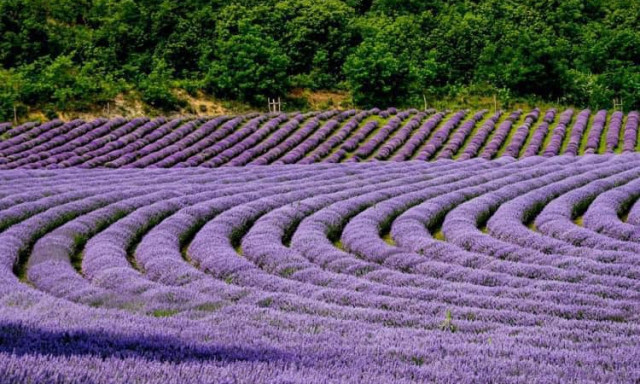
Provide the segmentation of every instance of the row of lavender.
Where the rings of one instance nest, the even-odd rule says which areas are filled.
[[[540,155],[545,156],[624,152],[635,152],[638,145],[638,112],[630,112],[626,117],[620,112],[599,111],[593,115],[588,109],[577,113],[570,109],[559,114],[553,109],[546,111],[540,120],[541,110],[535,109],[525,114],[520,110],[507,114],[500,112],[490,114],[485,109],[474,114],[466,110],[454,112],[419,111],[415,110],[399,111],[393,108],[386,110],[347,111],[233,116],[210,118],[149,119],[145,118],[84,121],[74,120],[66,123],[56,120],[41,124],[29,123],[9,129],[7,125],[0,125],[3,139],[0,143],[0,169],[26,168],[107,167],[115,168],[174,167],[202,166],[207,167],[278,164],[302,164],[392,160],[391,161],[482,158],[489,159],[505,156],[517,158]]]
[[[230,382],[308,383],[511,382],[627,383],[638,379],[640,367],[640,154],[534,157],[518,160],[506,155],[494,161],[378,162],[231,168],[7,170],[0,172],[0,378],[7,383],[38,382]],[[513,115],[497,132],[504,136]],[[527,124],[536,119],[533,113],[522,120]],[[482,126],[496,124],[494,114]]]

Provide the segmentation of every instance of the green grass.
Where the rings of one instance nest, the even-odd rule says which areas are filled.
[[[208,302],[199,305],[195,307],[196,310],[208,312],[213,312],[218,310],[224,306],[225,305],[221,302]]]
[[[583,227],[583,216],[581,215],[573,219],[573,221],[577,226],[582,227]]]
[[[386,243],[390,245],[395,246],[396,244],[395,240],[394,240],[389,232],[382,236],[382,238],[385,242]]]
[[[154,317],[161,318],[168,317],[172,316],[178,313],[180,311],[176,310],[163,309],[153,310],[152,315]]]
[[[437,240],[444,241],[446,241],[445,236],[443,232],[441,227],[439,227],[436,231],[432,233],[433,238]]]

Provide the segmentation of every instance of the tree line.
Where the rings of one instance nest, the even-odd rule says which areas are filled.
[[[135,93],[144,102],[159,109],[173,110],[183,103],[174,90],[181,89],[194,94],[200,91],[222,98],[255,105],[263,104],[267,97],[286,96],[293,88],[340,90],[348,91],[355,105],[363,107],[407,106],[421,101],[425,94],[437,97],[471,92],[556,101],[594,108],[610,108],[613,98],[622,98],[625,110],[640,108],[640,2],[624,0],[550,0],[528,1],[496,0],[180,0],[3,0],[0,4],[0,120],[11,118],[13,106],[40,106],[45,110],[82,110],[113,99],[120,93]]]

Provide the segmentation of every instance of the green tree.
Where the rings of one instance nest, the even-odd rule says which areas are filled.
[[[253,103],[262,103],[269,97],[284,95],[288,89],[288,76],[287,71],[290,61],[274,40],[260,31],[260,29],[245,23],[241,23],[239,33],[226,40],[220,40],[216,46],[216,60],[211,63],[206,79],[206,83],[209,89],[219,96],[232,98]]]
[[[368,107],[377,106],[399,105],[405,101],[417,81],[417,75],[415,70],[407,60],[392,54],[386,44],[369,40],[362,43],[353,54],[348,57],[344,66],[344,71],[356,104]]]

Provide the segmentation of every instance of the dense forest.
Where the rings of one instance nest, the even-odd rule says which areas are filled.
[[[0,2],[0,120],[12,119],[15,106],[19,114],[28,106],[38,106],[53,115],[59,110],[81,110],[105,103],[121,94],[134,94],[151,107],[171,111],[183,104],[176,89],[255,105],[264,103],[267,97],[288,96],[292,89],[347,91],[356,106],[405,106],[421,101],[425,95],[438,98],[463,92],[554,101],[594,108],[610,108],[614,98],[623,98],[625,110],[640,108],[640,1],[623,0],[550,0],[528,1],[498,0],[283,0],[4,0]]]

